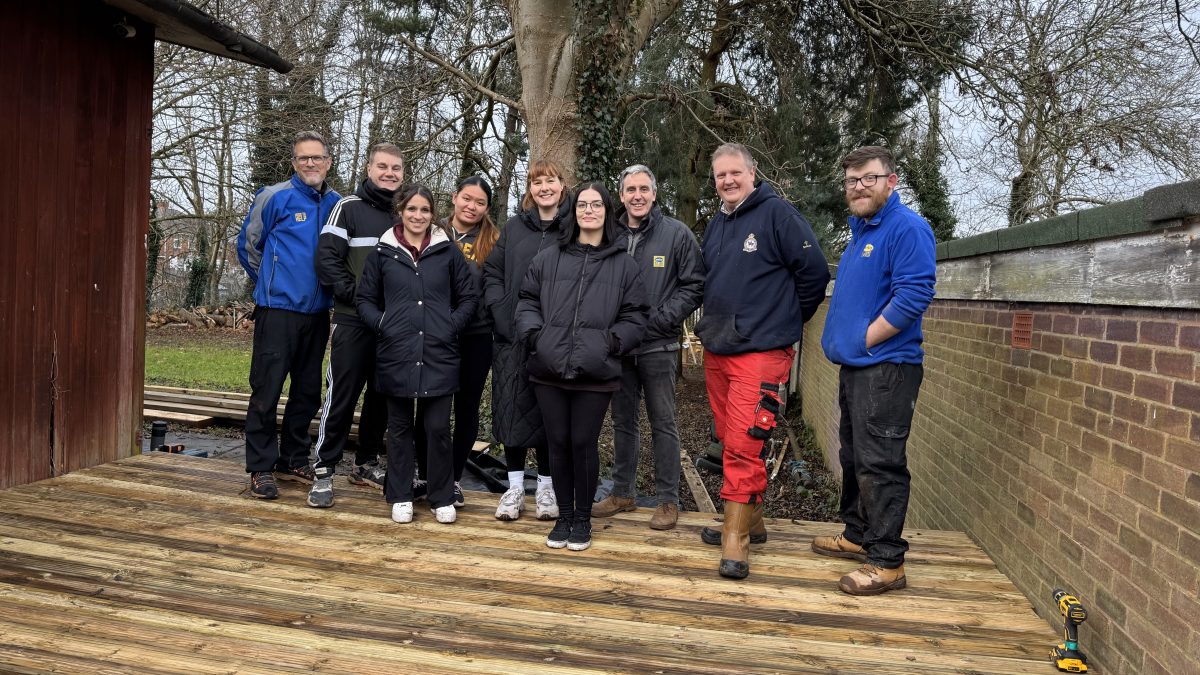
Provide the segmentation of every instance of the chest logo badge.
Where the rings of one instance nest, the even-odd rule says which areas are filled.
[[[303,212],[297,212],[294,217],[296,222],[306,222],[307,218],[307,214]]]
[[[874,246],[871,244],[867,244],[863,250],[862,257],[869,258],[874,250]]]
[[[745,240],[743,246],[743,252],[750,253],[756,252],[758,245],[754,233],[750,233]]]
[[[653,256],[653,264],[652,262],[654,268],[665,268],[665,256],[661,255]]]

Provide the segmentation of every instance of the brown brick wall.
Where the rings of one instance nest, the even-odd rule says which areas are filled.
[[[1055,585],[1069,589],[1081,598],[1091,613],[1080,637],[1083,650],[1107,673],[1200,673],[1200,406],[1200,312],[1089,306],[936,300],[925,318],[926,372],[908,447],[913,486],[908,525],[965,531],[982,546],[1052,624],[1061,627],[1049,593]],[[837,435],[836,370],[820,353],[824,310],[807,326],[801,365],[801,390],[805,417],[836,471]],[[1029,310],[1035,315],[1032,350],[1010,348],[1012,313]]]

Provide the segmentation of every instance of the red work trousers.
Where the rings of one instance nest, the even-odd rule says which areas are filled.
[[[763,398],[763,384],[781,385],[787,382],[795,349],[788,348],[734,355],[720,355],[704,351],[706,387],[714,419],[717,438],[724,446],[723,459],[724,477],[720,498],[745,504],[759,502],[767,486],[767,476],[763,454],[764,441],[751,435],[748,430],[755,424],[756,409]]]

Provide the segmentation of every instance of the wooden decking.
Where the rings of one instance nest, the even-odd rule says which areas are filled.
[[[685,512],[676,531],[650,531],[646,510],[595,522],[594,546],[584,553],[547,549],[543,542],[550,525],[528,518],[510,524],[493,520],[494,497],[471,493],[456,525],[439,525],[425,508],[411,525],[394,525],[379,493],[349,487],[337,479],[337,504],[329,511],[304,506],[305,487],[283,482],[280,500],[261,503],[242,494],[246,481],[240,467],[227,462],[155,453],[0,492],[0,671],[31,671],[239,673],[314,670],[329,672],[568,672],[581,671],[691,673],[763,672],[998,673],[1050,672],[1045,653],[1056,635],[982,551],[960,532],[909,531],[908,589],[874,598],[855,598],[836,591],[836,579],[855,564],[811,554],[810,538],[839,529],[830,523],[769,523],[770,542],[753,548],[751,578],[742,582],[722,581],[715,572],[718,550],[698,541],[698,531],[712,517]]]

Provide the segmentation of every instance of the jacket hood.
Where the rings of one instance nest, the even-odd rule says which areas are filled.
[[[728,217],[740,217],[768,201],[772,199],[780,199],[778,194],[769,183],[760,180],[755,186],[751,193],[731,214],[726,214],[722,209],[721,213]]]
[[[368,179],[364,179],[356,190],[354,194],[375,208],[390,213],[396,190],[387,190],[376,185]]]

